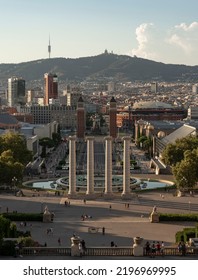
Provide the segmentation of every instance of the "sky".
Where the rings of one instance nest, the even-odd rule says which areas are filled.
[[[17,63],[48,58],[48,45],[50,36],[51,50],[51,57],[59,57],[74,58],[99,55],[105,51],[105,49],[116,54],[135,56],[165,63],[193,65],[198,65],[198,0],[55,0],[0,0],[0,63]]]

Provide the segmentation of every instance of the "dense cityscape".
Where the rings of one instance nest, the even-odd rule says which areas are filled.
[[[11,76],[1,82],[0,133],[0,150],[1,218],[2,224],[8,217],[11,221],[3,227],[0,236],[1,244],[1,254],[28,257],[49,255],[48,247],[53,257],[57,247],[64,249],[58,253],[59,258],[68,256],[77,257],[90,257],[91,248],[99,246],[102,257],[124,256],[130,259],[130,255],[137,257],[161,257],[165,255],[169,258],[183,256],[197,256],[196,241],[197,201],[196,184],[198,179],[197,168],[198,159],[197,154],[198,102],[198,85],[193,81],[175,81],[169,82],[154,78],[153,80],[128,80],[124,76],[90,78],[64,81],[55,71],[43,72],[43,80],[26,81],[23,77]],[[162,219],[170,220],[170,228],[168,233]],[[178,214],[183,221],[179,226],[173,222],[178,220]],[[184,228],[188,225],[191,229],[191,233],[187,233]],[[109,247],[115,250],[104,253],[104,249]],[[113,56],[105,50],[103,56]],[[129,246],[129,239],[133,240],[133,247]],[[129,220],[136,229],[128,225]],[[48,47],[49,61],[51,48]],[[177,248],[177,244],[181,244],[181,250]],[[14,247],[8,243],[13,241]],[[147,230],[143,229],[146,223]],[[95,250],[94,256],[98,257]]]

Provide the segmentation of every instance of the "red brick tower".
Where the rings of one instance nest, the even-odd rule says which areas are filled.
[[[56,74],[46,73],[44,76],[44,105],[49,105],[49,99],[54,98],[52,99],[57,99],[58,97],[58,79]]]
[[[117,139],[117,121],[116,123],[117,111],[116,101],[113,96],[110,101],[109,116],[109,133],[111,137],[115,139],[116,137]]]
[[[77,104],[77,138],[84,138],[85,134],[85,115],[84,102],[82,97],[80,97]]]

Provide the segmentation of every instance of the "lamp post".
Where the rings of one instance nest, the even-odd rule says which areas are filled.
[[[43,213],[43,201],[41,201],[41,213]]]
[[[16,187],[17,178],[14,176],[12,179],[13,185],[14,190]]]

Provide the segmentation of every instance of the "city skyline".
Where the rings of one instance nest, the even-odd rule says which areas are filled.
[[[198,26],[197,13],[198,3],[196,0],[182,1],[177,0],[162,2],[155,0],[110,0],[106,1],[102,0],[59,0],[55,2],[50,0],[34,0],[27,1],[23,0],[13,1],[0,0],[0,22],[2,27],[0,32],[1,46],[0,63],[17,63],[47,58],[49,57],[48,48],[50,36],[51,52],[51,58],[58,57],[74,58],[98,55],[106,49],[110,52],[112,51],[117,54],[136,56],[160,62],[167,63],[193,65],[198,65],[198,52],[197,48],[198,40]]]

